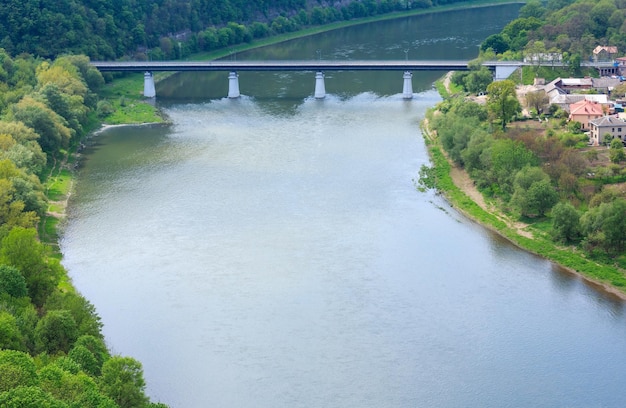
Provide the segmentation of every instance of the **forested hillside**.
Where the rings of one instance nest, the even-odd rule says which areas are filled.
[[[520,11],[519,18],[508,24],[501,33],[490,36],[481,47],[484,52],[489,48],[508,59],[519,58],[529,54],[536,54],[553,52],[564,53],[565,59],[589,59],[593,50],[597,45],[610,46],[617,46],[620,56],[626,54],[626,0],[549,0],[545,3],[539,0],[530,0]]]
[[[114,59],[127,55],[140,56],[153,49],[153,58],[178,58],[180,54],[221,47],[276,33],[296,30],[303,26],[372,15],[410,8],[427,8],[435,5],[467,1],[463,0],[332,0],[318,1],[296,0],[56,0],[6,0],[0,3],[0,46],[13,56],[23,53],[49,58],[68,52],[87,55],[93,60]]]

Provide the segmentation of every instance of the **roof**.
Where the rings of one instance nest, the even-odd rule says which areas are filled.
[[[596,46],[593,51],[593,54],[598,54],[603,51],[605,51],[608,53],[612,54],[616,54],[618,51],[616,46],[602,46],[598,45],[600,46]]]
[[[619,78],[601,77],[603,78],[592,78],[593,87],[596,88],[612,88],[620,84],[621,82]]]
[[[560,83],[564,86],[586,86],[591,87],[593,83],[591,78],[587,77],[583,78],[562,78]]]
[[[595,119],[589,121],[589,124],[593,125],[597,127],[609,127],[622,126],[626,126],[626,122],[619,118],[615,116],[603,116],[603,117]]]
[[[570,105],[570,111],[571,115],[598,115],[602,116],[604,113],[602,106],[597,102],[588,101],[586,99]]]

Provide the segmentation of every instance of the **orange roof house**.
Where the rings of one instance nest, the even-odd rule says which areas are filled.
[[[593,57],[595,61],[609,61],[613,59],[617,55],[618,51],[616,46],[602,46],[598,45],[593,51]]]
[[[584,130],[590,130],[589,121],[595,119],[599,118],[605,115],[603,106],[599,103],[591,101],[586,100],[582,100],[569,106],[570,110],[569,121],[575,121],[581,123],[581,128]]]

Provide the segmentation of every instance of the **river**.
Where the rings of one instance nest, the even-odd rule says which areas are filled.
[[[176,75],[157,85],[157,102],[174,123],[168,127],[113,128],[95,136],[80,170],[62,242],[63,260],[77,288],[95,305],[104,323],[104,334],[113,352],[131,356],[143,362],[148,395],[173,407],[483,407],[623,407],[626,402],[626,319],[623,302],[599,291],[547,261],[520,250],[459,214],[435,193],[419,193],[413,184],[420,166],[429,160],[418,125],[426,110],[440,100],[431,83],[442,73],[415,73],[413,101],[402,100],[402,73],[327,72],[327,99],[313,100],[314,75],[310,73],[240,73],[241,99],[228,101],[226,73]],[[310,58],[399,59],[405,57],[462,59],[475,57],[479,43],[515,17],[519,4],[419,16],[352,27],[239,54],[231,58]]]

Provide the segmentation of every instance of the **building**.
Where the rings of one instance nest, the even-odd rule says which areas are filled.
[[[616,46],[597,46],[593,51],[593,60],[597,62],[602,61],[610,61],[614,60],[617,55],[618,51]]]
[[[581,129],[585,131],[589,130],[589,121],[600,118],[605,115],[605,108],[599,103],[586,100],[583,100],[570,105],[569,110],[570,111],[569,120],[581,123]]]
[[[603,116],[603,117],[589,121],[590,137],[590,144],[597,146],[603,142],[605,135],[610,134],[613,138],[618,137],[624,144],[626,140],[626,121],[623,120],[615,116]]]

